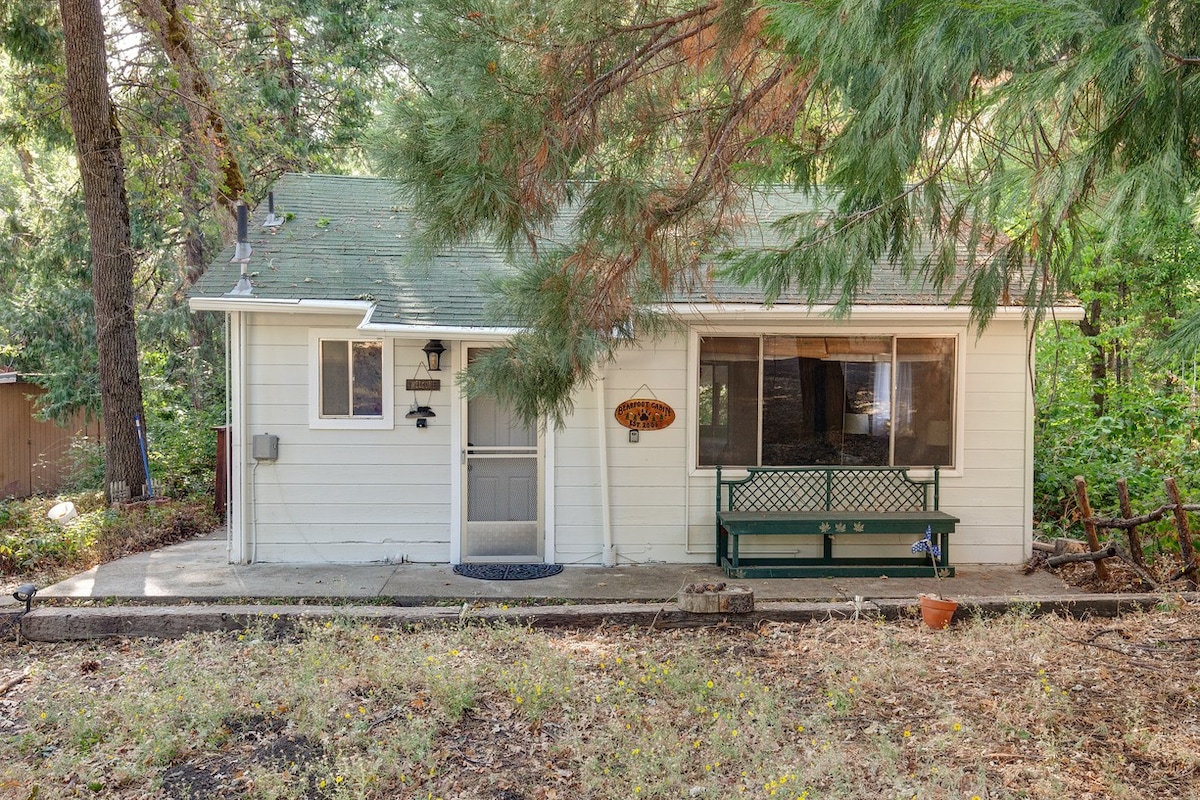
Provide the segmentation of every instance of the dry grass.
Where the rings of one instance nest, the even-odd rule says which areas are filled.
[[[401,631],[348,622],[309,626],[282,640],[257,630],[168,641],[0,645],[0,685],[28,670],[28,677],[0,698],[0,796],[7,798],[101,796],[108,798],[460,798],[467,800],[548,800],[572,798],[1180,798],[1200,787],[1200,607],[1180,605],[1116,620],[1074,621],[1016,613],[932,633],[915,623],[846,622],[658,632],[622,629],[537,632],[500,626]]]

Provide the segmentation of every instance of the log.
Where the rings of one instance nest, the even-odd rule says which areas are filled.
[[[1135,524],[1127,530],[1130,557],[1133,563],[1142,568],[1146,567],[1140,535]],[[1121,513],[1127,520],[1133,517],[1126,479],[1121,477],[1117,482]]]
[[[1114,547],[1110,546],[1107,548],[1095,551],[1078,553],[1067,553],[1060,555],[1050,557],[1046,562],[1048,566],[1057,566],[1068,563],[1085,562],[1094,562],[1100,564],[1104,558],[1114,557],[1118,555],[1117,551]]]
[[[1087,551],[1085,543],[1078,540],[1067,538],[1059,538],[1054,540],[1053,545],[1053,551],[1054,555],[1061,555],[1065,553],[1078,553]]]
[[[0,683],[0,696],[4,696],[10,690],[24,681],[28,678],[29,672],[25,671],[12,678]]]
[[[1049,543],[1034,541],[1032,544],[1032,550],[1040,552],[1055,553],[1055,547],[1053,544]]]
[[[1088,496],[1084,476],[1075,476],[1076,491],[1081,513],[1084,518],[1084,525],[1090,550],[1094,552],[1101,549],[1094,524],[1088,521],[1093,515]],[[1102,580],[1108,580],[1109,576],[1107,568],[1102,559],[1093,561],[1097,577]]]
[[[1160,520],[1178,508],[1191,512],[1200,512],[1200,504],[1184,504],[1178,505],[1171,503],[1160,506],[1155,510],[1139,516],[1130,518],[1092,516],[1081,519],[1082,522],[1090,522],[1099,528],[1114,529],[1127,529]]]
[[[1187,517],[1187,513],[1182,506],[1180,495],[1174,476],[1163,479],[1169,499],[1174,506],[1174,514],[1180,547],[1180,555],[1185,565],[1193,565],[1195,560],[1192,536]],[[1189,573],[1185,568],[1184,572],[1187,576],[1186,587],[1194,592],[1198,586],[1194,569]]]

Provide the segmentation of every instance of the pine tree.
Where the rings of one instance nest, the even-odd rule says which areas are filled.
[[[396,178],[424,219],[431,248],[477,234],[537,255],[502,294],[504,308],[530,331],[475,372],[474,389],[503,390],[522,415],[562,420],[571,394],[622,341],[610,332],[672,289],[706,281],[705,264],[728,244],[738,202],[764,181],[789,184],[813,197],[815,211],[788,221],[791,245],[777,252],[742,254],[726,267],[733,277],[762,284],[770,298],[791,287],[815,299],[833,289],[847,308],[879,259],[890,259],[970,308],[982,327],[1000,302],[1024,302],[1033,318],[1069,288],[1084,253],[1116,247],[1134,225],[1176,216],[1196,200],[1200,97],[1200,6],[1175,0],[994,0],[990,2],[738,2],[460,0],[449,3],[414,0],[406,28],[409,72],[422,91],[392,106],[375,144],[380,168]],[[577,221],[568,240],[546,241],[548,225],[568,209]]]
[[[107,81],[104,25],[99,0],[60,0],[67,68],[66,90],[90,235],[92,284],[105,445],[105,486],[111,497],[115,484],[124,484],[133,496],[141,496],[147,483],[135,420],[144,417],[137,347],[130,224],[121,141]]]

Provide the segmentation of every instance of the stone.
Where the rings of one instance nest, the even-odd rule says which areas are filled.
[[[752,588],[745,586],[732,586],[722,585],[721,588],[706,589],[702,591],[685,591],[680,594],[677,602],[680,610],[692,613],[749,613],[754,611],[754,594]]]

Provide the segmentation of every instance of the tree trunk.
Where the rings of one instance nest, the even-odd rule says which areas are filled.
[[[223,213],[217,215],[226,240],[232,240],[236,224],[236,203],[245,193],[245,180],[228,134],[212,84],[200,63],[193,41],[191,30],[181,10],[182,0],[136,0],[134,5],[168,58],[178,78],[181,98],[191,124],[192,149],[200,152],[206,167],[215,177],[214,203]]]
[[[66,68],[66,96],[73,130],[90,237],[92,283],[105,447],[105,488],[112,499],[114,484],[124,484],[132,495],[141,495],[146,478],[134,419],[143,414],[137,349],[129,209],[125,189],[121,139],[107,82],[105,32],[99,0],[60,0]]]
[[[1091,371],[1093,390],[1092,396],[1094,417],[1102,417],[1105,411],[1105,385],[1107,381],[1107,356],[1104,345],[1098,338],[1101,331],[1101,303],[1098,298],[1092,300],[1083,319],[1078,322],[1081,332],[1092,340]]]

